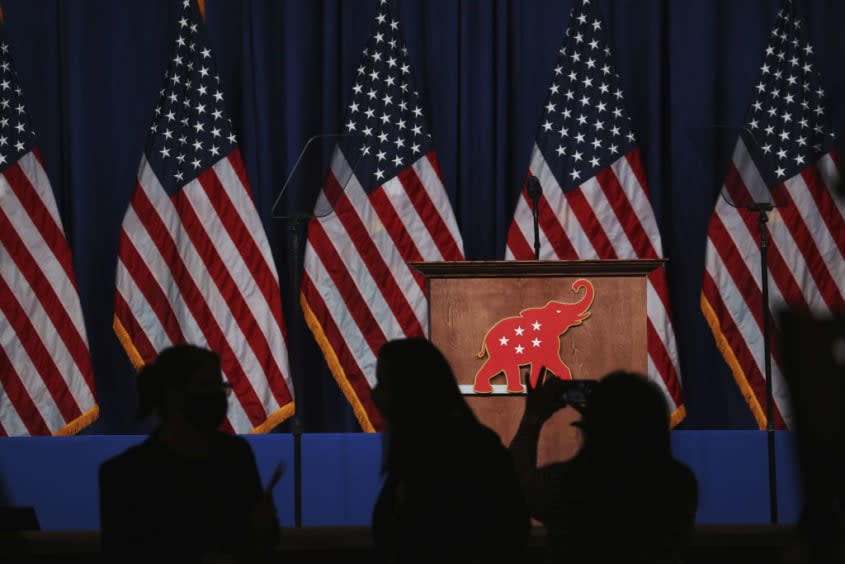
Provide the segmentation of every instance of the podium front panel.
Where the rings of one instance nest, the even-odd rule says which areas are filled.
[[[493,378],[494,392],[490,394],[473,394],[472,389],[476,374],[489,356],[482,348],[487,333],[503,319],[518,316],[526,308],[541,308],[550,301],[575,303],[584,295],[584,289],[577,293],[571,288],[576,280],[585,279],[592,284],[594,296],[586,319],[557,336],[560,359],[569,367],[573,379],[598,379],[612,370],[621,369],[645,373],[647,369],[646,275],[597,275],[593,272],[588,275],[541,276],[429,278],[430,338],[448,359],[471,407],[481,421],[497,432],[507,446],[515,434],[524,406],[524,394],[505,392],[505,378],[503,372]],[[569,424],[580,416],[571,408],[565,408],[556,414],[542,429],[538,459],[539,464],[570,458],[577,450],[580,438],[578,430]],[[522,367],[522,379],[526,382],[528,368]]]

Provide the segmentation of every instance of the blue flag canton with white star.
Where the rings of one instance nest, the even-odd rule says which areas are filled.
[[[770,183],[779,183],[797,174],[831,148],[836,135],[826,125],[824,92],[819,75],[812,63],[813,48],[806,39],[802,22],[795,13],[791,2],[787,2],[786,7],[780,10],[762,63],[760,81],[756,84],[753,99],[746,120],[747,129],[742,133],[752,154],[765,165],[761,167],[767,174]]]
[[[372,34],[367,43],[357,73],[343,128],[346,136],[338,143],[364,189],[368,191],[382,184],[427,153],[432,146],[431,137],[426,127],[418,92],[414,90],[409,60],[400,29],[398,17],[387,0],[381,0]]]
[[[155,109],[155,115],[146,149],[146,155],[164,189],[171,195],[235,148],[236,141],[229,118],[225,115],[222,87],[216,72],[208,41],[197,9],[191,0],[185,0],[179,22],[175,49],[167,72],[159,103]]]
[[[33,149],[36,143],[34,130],[31,126],[24,104],[22,92],[5,37],[0,34],[0,171],[4,170],[10,165],[16,162],[26,153]]]
[[[537,144],[564,191],[574,188],[625,154],[635,143],[631,121],[624,109],[624,98],[619,78],[612,65],[612,52],[605,38],[600,16],[589,0],[584,0],[572,10],[564,44],[557,61],[537,140]]]

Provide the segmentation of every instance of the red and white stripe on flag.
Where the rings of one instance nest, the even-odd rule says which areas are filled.
[[[0,435],[59,435],[76,433],[97,418],[98,410],[94,396],[94,381],[85,328],[73,270],[70,249],[65,238],[51,187],[37,149],[26,153],[16,162],[5,168],[0,176],[0,330]]]
[[[735,207],[731,201],[752,201],[751,191],[765,184],[742,139],[737,143],[723,189],[734,197],[719,198],[709,223],[701,301],[702,310],[713,332],[717,344],[761,429],[766,428],[766,390],[763,347],[762,281],[757,213]],[[770,313],[782,307],[823,315],[845,312],[845,202],[835,194],[841,176],[838,151],[831,151],[814,164],[783,183],[777,200],[784,205],[769,212],[768,227],[769,234],[768,267]],[[790,426],[792,420],[788,392],[782,374],[779,338],[774,316],[770,315],[772,389],[774,402],[773,413],[776,427]]]
[[[267,432],[294,412],[292,398],[278,278],[260,219],[253,205],[239,152],[235,150],[170,197],[164,190],[146,159],[142,159],[135,191],[123,222],[120,239],[114,327],[136,368],[151,361],[165,347],[179,343],[192,343],[219,352],[224,376],[234,389],[229,401],[228,422],[234,432]]]
[[[797,15],[793,3],[787,0],[780,10],[764,54],[761,73],[722,188],[709,223],[701,301],[701,307],[717,343],[761,429],[767,427],[761,261],[757,212],[741,208],[753,202],[771,202],[776,206],[768,218],[769,243],[767,261],[770,312],[785,308],[822,315],[845,312],[845,202],[835,194],[840,181],[840,166],[835,134],[826,123],[825,94],[812,60],[813,49],[806,37],[806,27]],[[770,319],[771,367],[774,426],[791,426],[791,411],[781,363],[779,336],[773,315]]]
[[[463,259],[462,241],[442,179],[417,92],[413,88],[411,70],[395,7],[387,0],[381,0],[375,22],[358,67],[342,136],[335,150],[329,172],[315,206],[315,216],[309,223],[300,300],[308,325],[323,352],[328,365],[365,432],[381,429],[382,420],[371,400],[371,389],[375,384],[376,353],[390,339],[428,335],[428,320],[423,278],[406,264],[415,261],[451,261]]]
[[[116,280],[114,329],[136,368],[153,360],[164,347],[185,342],[202,346],[219,353],[224,377],[232,386],[226,425],[235,432],[267,432],[293,413],[294,407],[278,276],[261,220],[254,205],[249,184],[231,124],[224,112],[223,95],[196,5],[184,0],[174,52],[138,173],[135,189],[122,224]]]
[[[630,119],[627,114],[619,77],[614,71],[611,48],[603,31],[602,17],[594,2],[581,0],[573,7],[564,42],[559,54],[531,158],[529,173],[537,177],[542,187],[538,215],[540,231],[540,259],[654,259],[662,257],[661,237],[649,198],[646,180]],[[665,271],[661,268],[652,272],[647,279],[647,329],[648,375],[663,391],[671,410],[672,425],[677,424],[684,416],[678,358]],[[533,214],[527,191],[524,186],[508,233],[506,259],[533,259]]]
[[[329,366],[365,431],[380,430],[382,421],[369,395],[375,382],[376,355],[383,344],[392,339],[427,335],[428,317],[424,280],[406,263],[424,261],[463,260],[462,241],[442,182],[436,155],[431,151],[368,195],[353,175],[341,194],[336,178],[349,178],[351,172],[342,152],[338,149],[334,155],[331,172],[319,200],[333,202],[333,213],[311,219],[308,229],[301,300],[307,323],[324,353]]]
[[[648,195],[638,150],[634,149],[594,176],[568,192],[564,192],[551,172],[541,151],[535,145],[529,171],[539,179],[543,190],[539,203],[540,258],[547,260],[644,259],[662,257],[661,239]],[[663,391],[671,409],[673,426],[683,419],[684,412],[675,338],[671,320],[666,272],[661,268],[652,272],[647,279],[647,319],[648,375]],[[506,259],[529,260],[534,258],[533,243],[534,238],[532,204],[524,188],[508,233]]]
[[[52,189],[43,165],[4,31],[0,28],[0,435],[43,435],[76,433],[96,419],[99,413],[94,396],[94,381],[84,322],[73,269],[70,248],[66,240]]]

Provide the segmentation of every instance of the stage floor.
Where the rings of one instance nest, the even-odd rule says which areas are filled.
[[[723,564],[757,564],[782,562],[781,557],[791,546],[793,535],[791,526],[764,526],[744,525],[726,526],[702,525],[697,528],[686,564],[718,563]],[[372,546],[369,527],[310,527],[300,529],[282,528],[282,542],[277,551],[275,561],[288,563],[293,562],[305,564],[360,564],[372,562]],[[100,562],[99,535],[96,531],[78,532],[41,532],[0,534],[0,552],[5,563],[35,564],[57,563],[78,564]],[[523,563],[543,563],[544,532],[540,529],[535,529]]]

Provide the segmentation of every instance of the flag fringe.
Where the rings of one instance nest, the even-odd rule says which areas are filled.
[[[145,364],[142,357],[133,343],[131,338],[117,316],[113,316],[113,328],[119,340],[135,369],[138,370]],[[264,422],[249,431],[250,434],[262,434],[269,433],[274,428],[292,416],[295,411],[295,406],[294,402],[290,402],[268,416]]]
[[[676,427],[686,416],[686,411],[684,405],[679,405],[672,413],[670,417],[670,428]]]
[[[113,329],[119,341],[123,347],[129,359],[136,371],[140,369],[145,363],[142,357],[135,346],[129,334],[116,315],[113,315]]]
[[[54,433],[52,434],[55,436],[64,436],[75,435],[95,421],[99,415],[99,407],[95,404],[94,406],[66,425]]]
[[[295,412],[295,404],[292,400],[290,403],[286,404],[272,414],[261,424],[252,429],[249,433],[252,434],[265,434],[271,432],[273,428],[280,424],[292,416]]]
[[[364,432],[375,432],[375,429],[363,405],[357,396],[332,346],[304,295],[300,293],[300,303],[306,323],[323,353],[330,370],[334,378],[352,407],[354,413]]]
[[[761,430],[765,429],[767,424],[766,416],[755,393],[752,388],[744,371],[730,346],[727,338],[722,331],[717,314],[703,292],[700,293],[700,307],[714,337],[717,347],[730,368],[734,378],[743,396],[746,400]]]

